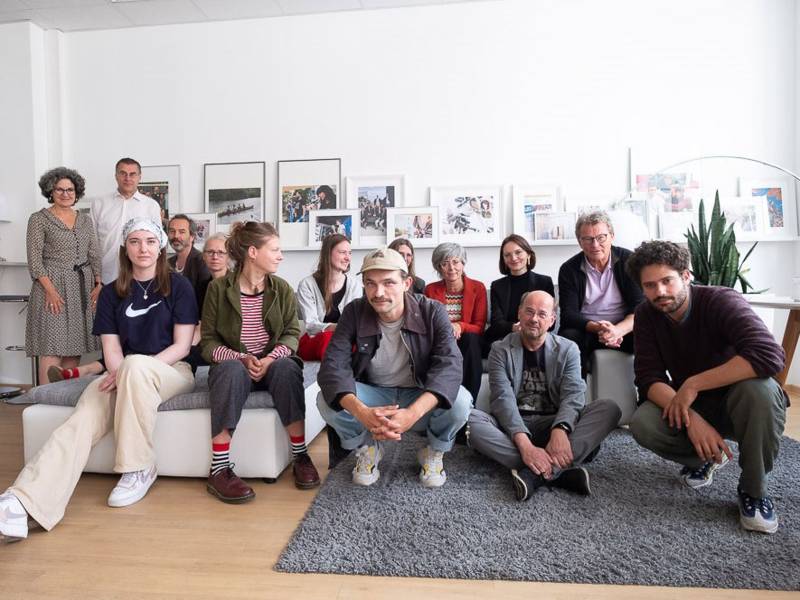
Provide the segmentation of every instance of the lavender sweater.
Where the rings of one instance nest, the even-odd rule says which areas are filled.
[[[690,293],[691,306],[683,321],[678,323],[654,308],[646,301],[638,306],[635,313],[634,339],[635,343],[635,373],[640,402],[646,400],[649,387],[656,382],[663,382],[677,390],[689,376],[717,367],[738,354],[749,362],[759,378],[775,376],[783,369],[785,358],[784,350],[738,291],[723,287],[692,285]]]

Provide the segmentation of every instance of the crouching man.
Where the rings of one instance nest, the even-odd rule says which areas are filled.
[[[469,419],[469,445],[480,453],[510,469],[517,499],[523,501],[529,499],[535,490],[544,485],[558,487],[588,496],[591,492],[588,472],[580,465],[595,456],[603,439],[614,429],[621,416],[620,408],[612,400],[597,400],[586,406],[585,397],[585,384],[581,377],[581,363],[578,345],[567,339],[547,332],[556,320],[554,298],[545,291],[533,291],[522,295],[518,314],[520,329],[493,344],[489,358],[490,414],[477,409],[472,410]]]
[[[424,432],[429,444],[419,452],[420,480],[425,487],[439,487],[445,483],[446,475],[443,465],[443,454],[452,449],[456,433],[466,422],[471,405],[470,394],[461,386],[462,360],[444,306],[435,301],[408,293],[413,279],[408,276],[406,261],[394,250],[383,248],[368,253],[361,268],[365,296],[349,303],[344,309],[323,360],[318,376],[321,391],[317,403],[322,417],[339,434],[343,449],[357,449],[357,459],[353,474],[353,483],[369,486],[381,477],[378,465],[382,455],[381,442],[400,441],[406,431]]]

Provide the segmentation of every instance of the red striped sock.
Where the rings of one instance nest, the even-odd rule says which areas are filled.
[[[61,372],[64,379],[79,378],[80,374],[78,368],[70,368],[68,369],[62,369]]]
[[[299,436],[290,436],[291,449],[293,456],[307,453],[307,448],[305,442],[305,438],[304,434]]]
[[[211,474],[213,475],[229,467],[230,463],[229,454],[230,442],[224,443],[212,443],[212,453]]]

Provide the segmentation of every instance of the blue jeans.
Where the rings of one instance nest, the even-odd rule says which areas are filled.
[[[466,423],[472,404],[472,398],[465,388],[460,387],[455,403],[451,409],[436,408],[426,414],[412,426],[411,431],[426,433],[429,445],[433,450],[446,452],[452,449],[456,434]],[[342,447],[350,451],[366,444],[374,443],[371,435],[358,420],[345,410],[336,411],[327,404],[320,393],[317,398],[318,409],[325,422],[336,430],[341,439]],[[397,404],[401,409],[409,406],[425,391],[418,388],[384,388],[360,383],[356,383],[356,394],[359,400],[369,407],[376,407]]]

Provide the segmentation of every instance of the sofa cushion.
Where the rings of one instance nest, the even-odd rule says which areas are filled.
[[[83,391],[97,376],[85,377],[47,384],[32,388],[26,394],[10,399],[17,404],[44,404],[62,406],[75,406]],[[199,367],[195,377],[195,387],[193,391],[175,396],[160,405],[158,411],[180,410],[209,408],[208,379],[208,367]],[[271,396],[267,391],[256,391],[250,393],[244,408],[270,408],[274,406]],[[305,362],[303,370],[304,386],[307,387],[315,383],[320,365],[320,362]]]

